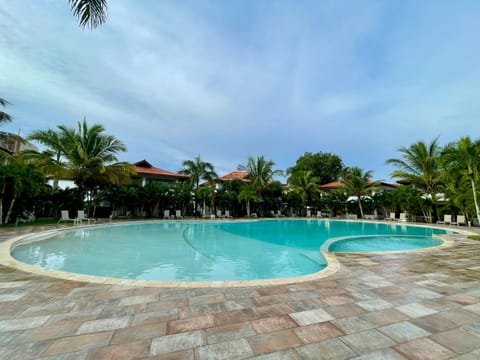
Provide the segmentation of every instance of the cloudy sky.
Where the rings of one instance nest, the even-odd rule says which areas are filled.
[[[278,170],[288,168],[305,152],[330,152],[339,155],[347,166],[357,166],[374,171],[374,179],[388,179],[392,169],[384,164],[386,159],[399,156],[398,149],[420,140],[430,141],[439,135],[442,145],[466,135],[480,137],[480,1],[396,1],[218,0],[204,1],[110,0],[107,24],[95,30],[81,29],[71,14],[67,0],[0,0],[0,96],[14,104],[6,109],[14,118],[14,122],[3,126],[2,130],[29,135],[33,130],[53,128],[61,124],[73,126],[85,116],[89,124],[98,123],[128,146],[128,152],[120,155],[120,160],[133,162],[144,159],[161,168],[178,172],[183,161],[201,155],[202,159],[213,163],[221,176],[245,163],[248,156],[262,155],[276,162]]]

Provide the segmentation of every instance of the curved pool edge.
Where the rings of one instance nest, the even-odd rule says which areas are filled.
[[[19,245],[31,242],[40,241],[61,232],[73,229],[69,228],[56,229],[21,235],[0,243],[0,264],[8,267],[36,275],[50,277],[65,280],[98,284],[143,287],[176,288],[201,288],[242,287],[261,286],[284,285],[319,280],[332,275],[339,270],[340,264],[333,253],[322,253],[327,262],[327,267],[315,273],[295,277],[252,280],[199,281],[151,280],[128,279],[124,279],[81,274],[49,269],[19,261],[12,257],[11,253],[14,248]],[[74,227],[77,229],[90,228],[103,225],[87,225]]]
[[[408,253],[424,251],[431,251],[438,248],[446,248],[454,245],[453,234],[434,235],[443,241],[441,245],[425,248],[392,251],[370,252],[330,252],[323,247],[331,240],[340,239],[336,238],[327,240],[319,250],[327,261],[327,267],[314,273],[296,277],[255,280],[197,281],[151,280],[124,279],[72,273],[44,268],[19,261],[11,256],[11,252],[16,246],[30,242],[38,241],[65,231],[71,230],[72,227],[36,232],[21,235],[0,243],[0,264],[15,269],[36,275],[56,278],[64,280],[100,284],[126,286],[172,288],[210,288],[264,286],[283,285],[319,280],[323,279],[334,274],[340,269],[341,265],[337,258],[336,254],[356,254],[377,255],[397,253]],[[419,224],[408,223],[404,225],[453,230],[449,228]],[[459,235],[470,235],[476,233],[461,229],[453,229]],[[88,228],[106,225],[104,224],[78,226],[74,229]],[[114,224],[128,224],[132,222],[117,222]],[[374,223],[380,221],[368,221]]]

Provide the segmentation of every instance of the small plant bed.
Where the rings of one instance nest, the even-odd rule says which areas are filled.
[[[470,239],[480,241],[480,235],[471,235],[467,237]]]

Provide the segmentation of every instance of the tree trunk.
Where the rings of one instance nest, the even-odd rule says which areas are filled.
[[[476,188],[475,183],[473,177],[471,179],[472,190],[473,192],[473,196],[476,212],[477,219],[479,226],[480,224],[480,210],[479,206],[476,192]]]
[[[0,198],[0,225],[4,224],[3,223],[3,198]]]
[[[13,197],[10,204],[9,208],[7,212],[5,220],[5,224],[8,224],[9,219],[12,211],[13,209],[14,204],[16,200],[16,197]]]
[[[361,201],[361,197],[359,195],[358,200],[359,208],[361,217],[363,220],[364,216],[363,209]]]
[[[247,213],[247,217],[250,217],[250,204],[249,200],[246,200],[246,207]]]

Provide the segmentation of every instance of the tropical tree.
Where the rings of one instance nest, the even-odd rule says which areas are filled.
[[[78,18],[80,27],[89,27],[93,29],[105,23],[107,18],[107,0],[69,0],[71,10],[74,16]]]
[[[480,178],[480,140],[473,140],[468,136],[462,138],[458,141],[447,145],[442,153],[442,158],[444,162],[446,171],[448,172],[450,178],[453,178],[456,183],[461,182],[461,178],[469,180],[470,185],[470,189],[473,195],[473,200],[478,223],[480,224],[480,209],[478,201],[476,185]]]
[[[433,221],[436,221],[438,217],[437,210],[437,195],[443,186],[441,166],[441,153],[442,149],[438,142],[438,137],[428,144],[422,141],[416,142],[408,147],[402,147],[398,150],[401,154],[401,158],[392,158],[387,160],[386,163],[399,168],[391,173],[391,177],[396,178],[400,178],[424,191],[427,197],[431,197],[433,209]]]
[[[3,111],[0,110],[0,123],[12,122],[12,116]],[[10,104],[8,101],[2,98],[0,98],[0,106],[5,107]]]
[[[324,153],[322,152],[314,153],[307,152],[297,159],[295,165],[287,170],[290,175],[295,176],[297,172],[302,172],[311,171],[312,177],[318,179],[318,184],[323,184],[338,180],[341,176],[344,166],[343,162],[339,156],[331,153]]]
[[[213,163],[203,161],[199,155],[192,160],[186,160],[182,162],[183,169],[180,170],[179,173],[190,176],[188,181],[191,185],[193,190],[197,190],[200,186],[200,182],[203,181],[210,183],[214,181],[218,176],[215,171]]]
[[[250,156],[249,155],[248,160],[246,165],[238,165],[238,170],[248,172],[247,179],[249,179],[257,194],[261,194],[263,190],[264,190],[268,183],[272,181],[274,176],[278,174],[282,174],[281,170],[273,170],[275,163],[271,160],[267,160],[262,156],[258,156],[256,159]]]
[[[372,173],[370,170],[365,172],[359,167],[350,167],[345,170],[342,178],[343,188],[346,193],[355,197],[358,204],[359,209],[361,218],[365,217],[362,204],[362,200],[371,195],[375,188],[377,183],[371,181]]]
[[[112,135],[104,134],[105,129],[99,123],[89,127],[85,119],[78,122],[76,129],[62,125],[58,126],[58,132],[55,136],[51,130],[44,133],[49,136],[42,138],[40,132],[36,132],[32,135],[40,142],[47,146],[54,155],[57,165],[64,163],[63,174],[73,180],[78,189],[79,198],[84,199],[87,193],[92,201],[95,195],[94,190],[101,186],[112,184],[121,184],[128,183],[135,172],[135,168],[127,162],[118,162],[117,153],[126,151],[126,146]],[[49,167],[45,167],[48,176],[53,174],[48,172]],[[59,153],[61,160],[57,161]]]
[[[251,184],[245,184],[241,189],[238,195],[238,202],[245,201],[246,206],[247,216],[250,217],[251,213],[251,202],[257,202],[258,200],[258,196],[256,191],[253,185]]]
[[[313,199],[320,191],[318,185],[319,179],[313,176],[313,172],[310,170],[305,171],[301,170],[295,172],[289,177],[287,182],[290,189],[298,194],[301,199],[303,206],[310,206]]]

